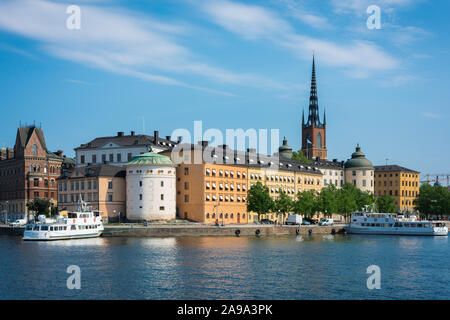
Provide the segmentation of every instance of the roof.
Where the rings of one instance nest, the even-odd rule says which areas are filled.
[[[174,165],[174,164],[170,158],[170,157],[158,154],[152,152],[148,152],[134,157],[131,161],[126,164],[126,166],[137,165]]]
[[[321,168],[322,169],[326,169],[343,170],[344,168],[344,161],[337,161],[337,159],[333,159],[332,161],[321,159],[319,160],[310,160],[312,161],[310,165]]]
[[[20,146],[23,148],[25,148],[34,131],[35,131],[41,144],[43,149],[47,151],[47,148],[44,136],[43,130],[34,126],[31,126],[27,127],[19,127],[18,130],[18,134]]]
[[[92,165],[84,167],[76,168],[71,172],[68,176],[59,178],[60,179],[68,179],[66,178],[72,179],[84,177],[125,177],[126,171],[121,167],[104,164],[102,165]]]
[[[312,174],[322,175],[319,169],[311,164],[302,162],[276,155],[268,155],[256,153],[256,150],[252,149],[247,149],[247,151],[242,151],[234,150],[225,145],[220,145],[216,147],[198,144],[179,144],[173,151],[181,151],[196,150],[204,152],[207,159],[203,159],[205,163],[244,166],[250,168],[263,168],[271,170],[282,170]]]
[[[147,146],[156,147],[164,149],[170,148],[176,145],[178,143],[173,141],[159,137],[155,140],[154,136],[129,134],[131,135],[121,135],[105,137],[100,137],[96,138],[85,144],[80,145],[80,147],[75,148],[75,150],[92,149],[101,147],[110,142],[126,147],[127,146]]]
[[[374,168],[372,162],[367,159],[366,159],[365,155],[361,150],[361,149],[358,143],[355,151],[352,155],[351,159],[349,159],[344,163],[345,168],[353,168],[368,169],[372,169]]]
[[[375,172],[403,172],[416,173],[420,173],[420,172],[410,169],[397,165],[382,165],[380,166],[374,166]]]

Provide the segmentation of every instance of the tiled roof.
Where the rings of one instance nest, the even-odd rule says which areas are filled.
[[[113,143],[117,144],[121,146],[150,146],[165,149],[175,146],[177,143],[173,141],[158,137],[156,142],[154,136],[142,135],[116,135],[118,136],[102,137],[97,138],[85,144],[83,144],[79,147],[75,148],[75,150],[90,149],[98,148],[103,146],[108,143]]]
[[[62,177],[59,179],[64,179],[68,178],[71,179],[85,177],[125,177],[126,171],[121,167],[104,164],[102,165],[93,165],[84,167],[76,168],[66,177]]]
[[[256,151],[250,149],[247,151],[240,151],[231,149],[222,145],[216,147],[197,144],[181,144],[176,147],[175,151],[179,148],[179,150],[196,150],[204,152],[207,154],[209,159],[205,159],[205,163],[210,163],[245,166],[251,168],[264,168],[274,170],[283,170],[313,174],[322,175],[318,167],[313,165],[286,158],[256,153]]]
[[[375,172],[399,172],[397,171],[405,172],[416,173],[420,173],[420,172],[406,168],[401,166],[395,165],[382,165],[380,166],[374,166],[375,170]]]

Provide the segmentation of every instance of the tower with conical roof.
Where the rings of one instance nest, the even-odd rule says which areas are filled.
[[[317,88],[315,66],[315,60],[313,54],[312,69],[311,88],[310,93],[308,117],[305,124],[304,110],[302,116],[302,150],[304,155],[309,159],[327,159],[326,136],[326,116],[324,110],[323,121],[320,120],[319,109],[317,92]]]

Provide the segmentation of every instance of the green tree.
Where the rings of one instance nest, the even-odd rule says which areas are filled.
[[[254,185],[248,190],[247,199],[247,212],[255,212],[258,216],[258,220],[260,220],[260,216],[269,213],[274,207],[274,202],[270,195],[268,186],[264,186],[259,182]]]
[[[300,162],[307,163],[311,163],[311,161],[307,159],[304,155],[302,150],[297,150],[299,151],[293,151],[292,159]]]
[[[338,211],[338,191],[336,187],[331,184],[324,188],[323,188],[319,194],[316,199],[316,207],[317,211],[323,212],[326,216],[330,216]]]
[[[37,199],[37,198],[27,203],[27,206],[28,210],[33,212],[35,217],[39,216],[40,215],[49,215],[50,211],[50,200],[48,199]]]
[[[281,222],[283,223],[283,217],[285,217],[285,214],[292,211],[293,209],[293,202],[291,198],[282,190],[280,189],[279,193],[279,197],[274,200],[274,210],[278,216],[281,216],[282,218]]]
[[[315,190],[306,190],[308,191],[298,192],[297,194],[297,198],[295,202],[294,200],[293,207],[293,211],[295,214],[299,214],[303,215],[308,218],[312,217],[316,211],[316,194]]]
[[[439,186],[432,186],[428,184],[425,184],[420,187],[418,196],[415,201],[416,208],[421,214],[426,216],[427,218],[431,216],[448,216],[450,213],[450,193],[445,187]]]
[[[395,199],[392,197],[388,195],[382,195],[376,199],[376,207],[378,212],[385,213],[393,213],[397,212],[397,207],[395,203]]]
[[[346,219],[350,216],[352,212],[356,211],[358,209],[358,205],[356,200],[359,192],[356,192],[353,185],[346,183],[342,188],[338,190],[337,203],[337,210],[339,214],[343,215]]]

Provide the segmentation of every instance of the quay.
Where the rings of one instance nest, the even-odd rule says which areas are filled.
[[[102,235],[104,237],[174,237],[197,236],[267,236],[282,235],[337,234],[345,233],[345,224],[339,224],[331,226],[320,226],[316,225],[304,226],[280,226],[252,224],[246,225],[233,225],[217,226],[201,224],[169,225],[160,224],[145,226],[141,224],[122,224],[110,226],[105,224],[105,229]],[[0,225],[0,235],[17,236],[22,236],[24,231],[24,227],[13,227]]]

